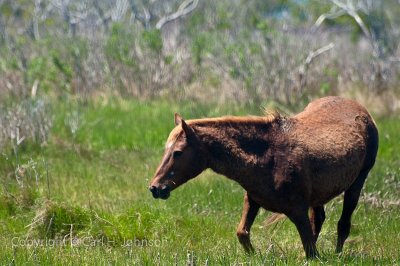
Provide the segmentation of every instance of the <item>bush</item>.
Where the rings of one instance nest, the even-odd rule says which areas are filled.
[[[52,119],[50,110],[51,108],[49,103],[43,98],[36,99],[28,99],[18,102],[14,102],[9,104],[5,103],[0,107],[0,150],[3,150],[7,146],[19,145],[23,142],[29,142],[41,145],[45,144],[49,136],[52,123]]]

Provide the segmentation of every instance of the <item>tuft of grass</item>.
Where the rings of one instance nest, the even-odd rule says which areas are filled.
[[[4,191],[3,190],[0,200],[0,217],[3,217],[15,215],[17,208],[17,206],[15,198],[11,195]]]
[[[30,233],[34,232],[34,237],[43,239],[46,238],[63,238],[66,236],[73,237],[72,233],[76,233],[82,231],[89,224],[90,218],[88,211],[80,207],[75,207],[68,205],[51,201],[46,201],[40,205],[41,207],[36,210],[36,214],[31,223],[28,226]]]

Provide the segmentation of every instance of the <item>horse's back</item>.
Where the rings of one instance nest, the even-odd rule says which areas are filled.
[[[298,114],[294,118],[300,120],[304,120],[306,124],[327,125],[336,126],[336,123],[342,124],[343,123],[354,124],[357,117],[364,117],[368,119],[372,119],[367,111],[363,106],[356,102],[352,100],[346,99],[336,96],[331,96],[327,97],[321,98],[312,102],[306,107],[304,111]]]
[[[351,100],[331,96],[319,99],[309,104],[304,111],[293,117],[293,126],[294,139],[300,143],[304,144],[310,150],[318,149],[321,153],[326,152],[331,152],[335,155],[340,155],[336,153],[347,151],[349,149],[363,149],[366,147],[369,135],[368,127],[375,127],[374,121],[365,108],[356,102]]]
[[[290,138],[293,146],[297,148],[299,159],[303,160],[304,166],[303,173],[312,183],[311,201],[313,205],[323,204],[335,196],[346,190],[354,181],[362,170],[369,170],[374,164],[377,150],[378,140],[378,135],[375,124],[372,118],[364,107],[354,101],[337,97],[327,97],[316,100],[308,105],[305,110],[292,118],[293,125]]]

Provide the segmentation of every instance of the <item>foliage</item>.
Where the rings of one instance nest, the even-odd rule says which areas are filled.
[[[161,54],[163,46],[161,34],[160,30],[146,30],[148,31],[143,31],[142,35],[144,47],[150,49],[153,53],[157,54]]]
[[[350,90],[362,88],[367,92],[393,94],[398,90],[399,65],[396,60],[398,53],[396,42],[400,33],[395,28],[400,10],[394,1],[379,1],[372,3],[362,0],[347,2],[353,4],[375,41],[375,48],[365,44],[366,37],[357,22],[346,14],[330,17],[316,30],[313,25],[321,15],[337,10],[332,2],[287,0],[263,2],[259,1],[203,1],[191,13],[165,25],[159,29],[155,27],[156,22],[177,10],[180,2],[175,0],[150,2],[142,1],[130,1],[114,3],[108,0],[97,1],[93,4],[83,5],[76,0],[60,1],[58,10],[51,0],[43,0],[39,6],[30,1],[13,1],[3,1],[0,5],[0,68],[0,92],[11,85],[13,91],[25,91],[39,81],[38,89],[56,96],[71,94],[81,97],[89,97],[103,93],[119,94],[143,99],[171,95],[208,101],[210,92],[219,91],[223,99],[241,102],[270,99],[289,105],[325,92],[335,94],[346,93]],[[330,43],[334,43],[334,48],[320,55],[305,68],[304,64],[309,55]],[[325,68],[337,69],[338,73],[335,77],[326,75]],[[375,50],[379,51],[379,60],[375,60]]]
[[[135,34],[128,31],[123,25],[117,23],[112,26],[110,35],[106,42],[105,47],[105,53],[107,57],[118,62],[122,63],[125,65],[135,67],[135,62],[130,53],[132,43],[134,43]]]

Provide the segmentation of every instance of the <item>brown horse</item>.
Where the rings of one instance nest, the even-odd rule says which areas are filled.
[[[175,115],[175,127],[170,134],[165,147],[165,153],[152,181],[149,189],[155,198],[167,199],[171,191],[208,168],[238,182],[246,190],[242,217],[237,230],[238,239],[247,252],[253,251],[249,236],[251,227],[260,207],[270,211],[285,214],[295,225],[300,235],[307,258],[312,258],[317,255],[316,242],[323,223],[325,219],[324,204],[344,192],[343,210],[337,226],[338,237],[336,251],[341,252],[344,243],[350,232],[351,216],[358,202],[359,196],[365,180],[375,162],[378,146],[378,132],[373,120],[365,108],[354,101],[336,97],[325,97],[310,103],[303,112],[288,118],[277,115],[270,117],[228,117],[190,120],[185,122],[179,115]]]

